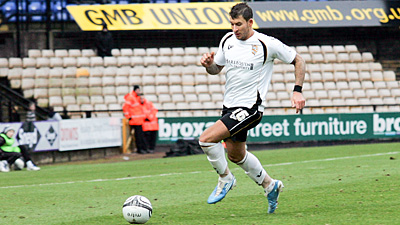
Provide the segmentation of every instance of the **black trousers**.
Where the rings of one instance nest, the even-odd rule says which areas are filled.
[[[29,148],[25,145],[21,145],[19,146],[20,148],[22,157],[23,157],[25,162],[32,161],[31,156],[30,158]]]
[[[131,129],[134,129],[135,133],[134,132],[135,141],[137,149],[137,152],[140,153],[147,152],[148,146],[143,130],[141,125],[131,125]]]
[[[145,131],[145,136],[148,144],[149,150],[153,150],[155,149],[157,137],[158,131]]]
[[[16,152],[9,152],[1,151],[0,149],[0,160],[6,160],[10,166],[11,165],[17,160],[17,159],[21,157],[21,154]]]

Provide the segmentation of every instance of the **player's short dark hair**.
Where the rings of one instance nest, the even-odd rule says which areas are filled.
[[[135,91],[138,89],[140,89],[140,86],[138,85],[134,85],[133,88],[134,92]]]
[[[247,21],[249,21],[249,19],[253,18],[253,12],[251,8],[246,4],[248,3],[239,3],[232,7],[231,11],[229,13],[232,19],[236,19],[240,16],[244,16],[242,17]]]

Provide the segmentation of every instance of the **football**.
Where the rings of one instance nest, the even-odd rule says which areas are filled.
[[[124,217],[129,223],[134,224],[143,224],[145,223],[151,218],[152,214],[152,207],[151,203],[146,197],[138,195],[135,195],[130,197],[124,202],[123,207],[123,215]]]
[[[19,158],[14,162],[15,170],[21,170],[23,169],[25,165],[24,161],[20,158]]]

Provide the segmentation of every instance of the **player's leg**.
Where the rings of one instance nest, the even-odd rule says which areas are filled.
[[[199,139],[199,143],[202,149],[207,156],[207,158],[210,163],[219,175],[218,183],[214,190],[209,197],[207,201],[210,205],[218,202],[222,200],[226,195],[229,190],[235,185],[236,181],[233,175],[230,171],[228,167],[227,162],[225,155],[225,151],[221,143],[222,139],[229,137],[230,134],[226,126],[219,120],[214,124],[214,125],[206,129],[202,134]]]

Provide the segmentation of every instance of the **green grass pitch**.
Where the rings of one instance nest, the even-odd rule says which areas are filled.
[[[204,155],[117,162],[109,163],[88,162],[42,166],[42,171],[34,172],[24,170],[7,173],[0,173],[0,224],[5,225],[27,224],[32,225],[69,224],[73,225],[104,224],[127,224],[122,215],[122,204],[130,195],[142,195],[148,197],[153,206],[153,215],[148,224],[309,224],[400,224],[400,143],[383,143],[381,144],[349,145],[322,147],[294,148],[253,152],[260,160],[272,177],[283,181],[285,188],[280,197],[279,206],[274,214],[267,214],[267,201],[263,194],[262,188],[256,185],[237,165],[229,164],[237,179],[237,187],[230,192],[225,199],[214,205],[209,205],[205,202],[217,183],[217,176]]]

